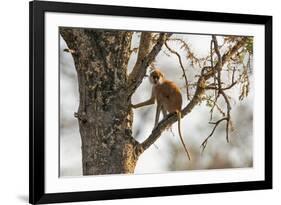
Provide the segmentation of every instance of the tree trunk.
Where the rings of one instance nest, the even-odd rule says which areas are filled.
[[[127,66],[130,55],[132,32],[124,32],[84,29],[60,28],[60,33],[68,45],[68,51],[72,54],[77,72],[79,88],[79,105],[78,112],[74,114],[78,119],[82,145],[82,153],[83,175],[115,174],[122,173],[133,173],[138,157],[134,150],[138,143],[132,136],[132,128],[133,114],[130,108],[130,98],[127,93]]]

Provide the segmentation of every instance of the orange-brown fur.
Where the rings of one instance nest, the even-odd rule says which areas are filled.
[[[154,104],[156,98],[157,104],[155,123],[156,127],[159,119],[160,109],[162,112],[164,117],[166,116],[166,112],[173,113],[177,113],[178,121],[178,130],[180,137],[180,139],[183,145],[187,155],[190,160],[190,156],[184,142],[182,137],[180,123],[181,117],[182,97],[180,91],[180,90],[177,85],[173,82],[165,79],[163,73],[158,69],[156,69],[151,72],[150,77],[150,81],[153,85],[151,97],[150,99],[144,102],[134,105],[132,105],[133,108],[137,108],[148,105]]]
[[[171,81],[167,80],[165,80],[162,84],[156,85],[155,86],[155,95],[157,103],[161,103],[165,110],[166,110],[170,113],[177,112],[181,111],[182,103],[182,97],[179,89],[175,83]]]

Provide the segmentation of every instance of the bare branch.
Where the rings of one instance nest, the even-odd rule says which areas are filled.
[[[222,64],[222,60],[220,52],[218,46],[217,40],[214,34],[212,37],[212,39],[214,43],[214,49],[218,58],[218,63],[219,71],[217,72],[218,76],[218,85],[219,93],[218,95],[222,94],[223,97],[227,105],[227,115],[226,122],[227,120],[226,127],[226,139],[228,143],[229,141],[229,130],[230,114],[231,106],[229,101],[224,91],[221,86],[221,76]],[[234,86],[234,83],[233,84]]]
[[[231,106],[228,98],[224,92],[225,91],[220,91],[225,100],[225,101],[227,104],[227,117],[226,132],[226,139],[228,143],[229,141],[229,126],[231,117],[230,116]]]
[[[202,152],[200,153],[203,153],[207,145],[209,138],[211,138],[213,135],[217,127],[222,121],[227,120],[227,118],[223,118],[221,119],[216,122],[210,122],[210,124],[214,124],[214,126],[211,132],[207,138],[203,141],[201,145],[202,149]]]
[[[177,41],[181,43],[182,44],[181,48],[183,48],[187,53],[186,57],[188,58],[186,59],[189,59],[192,65],[197,64],[201,67],[200,62],[201,60],[205,60],[204,58],[200,58],[196,57],[194,53],[192,51],[190,47],[183,39],[177,38],[171,38],[167,40],[172,41]]]
[[[229,51],[222,56],[222,61],[221,59],[222,65],[220,68],[218,62],[214,67],[214,69],[207,69],[211,67],[207,67],[209,66],[203,68],[202,71],[207,71],[205,72],[204,72],[204,76],[207,80],[208,79],[214,76],[214,75],[225,63],[229,61],[232,56],[236,54],[239,49],[245,45],[247,41],[247,37],[244,37],[236,43]]]
[[[226,87],[222,87],[221,89],[222,91],[230,89],[239,82],[236,81]],[[215,86],[208,86],[204,88],[206,89],[215,90],[219,90],[219,88]]]
[[[216,103],[217,105],[217,101],[219,97],[219,95],[216,89],[214,91],[215,98],[214,103],[210,111],[210,119],[211,121],[213,117],[213,113]],[[214,42],[213,37],[210,44],[210,50],[211,66],[212,70],[214,70],[213,59],[213,46]],[[214,74],[214,80],[213,82],[215,86],[217,82],[215,81],[217,81],[216,74]]]
[[[232,78],[232,84],[234,84],[234,79],[236,70],[235,66],[233,69]]]
[[[212,35],[212,41],[214,45],[214,49],[218,59],[217,67],[218,66],[217,76],[216,81],[217,79],[217,86],[211,87],[213,86],[206,86],[206,89],[213,89],[217,91],[218,91],[215,98],[215,103],[216,103],[220,95],[222,95],[227,105],[227,117],[220,120],[216,122],[214,127],[209,136],[205,139],[201,145],[202,149],[202,154],[206,147],[208,139],[212,136],[217,126],[221,121],[225,120],[227,121],[226,126],[226,141],[229,142],[229,132],[230,114],[231,106],[227,96],[226,95],[224,91],[226,89],[228,89],[232,87],[237,83],[235,82],[231,82],[233,83],[229,86],[223,89],[221,85],[222,84],[221,79],[222,61],[222,60],[218,45],[215,35]],[[215,105],[216,104],[214,104],[211,110],[211,116],[210,118],[212,119],[213,110]],[[231,79],[234,80],[234,77]],[[234,70],[233,74],[234,76],[234,72],[235,72]],[[211,59],[212,61],[212,56]]]
[[[218,60],[217,66],[218,68],[217,75],[218,87],[220,91],[221,89],[221,76],[222,64],[222,60],[218,45],[217,40],[215,36],[216,35],[212,35],[212,40],[214,45],[214,49],[216,53]]]
[[[182,61],[181,57],[179,53],[172,49],[168,46],[167,41],[165,41],[165,45],[169,51],[177,56],[180,66],[182,70],[183,76],[185,80],[186,90],[187,99],[190,100],[189,90],[189,86],[186,74]]]
[[[212,121],[213,113],[215,106],[219,112],[220,112],[223,117],[226,115],[224,111],[222,109],[217,103],[217,95],[216,98],[214,100],[210,97],[204,98],[202,99],[208,101],[208,103],[210,102],[212,103],[212,107],[210,111],[211,115],[210,116],[210,121]]]

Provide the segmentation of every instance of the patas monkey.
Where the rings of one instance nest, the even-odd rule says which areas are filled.
[[[133,108],[137,108],[148,105],[155,104],[155,98],[157,103],[156,114],[155,122],[154,126],[157,126],[157,124],[159,120],[160,110],[162,111],[164,117],[166,117],[167,113],[167,112],[172,113],[177,113],[178,121],[178,130],[180,138],[188,158],[189,158],[190,161],[190,156],[182,137],[180,123],[181,117],[182,97],[180,91],[180,90],[177,85],[173,82],[166,79],[164,77],[163,73],[158,69],[154,69],[150,74],[149,79],[152,84],[153,84],[151,98],[148,100],[138,104],[134,105],[132,105]]]

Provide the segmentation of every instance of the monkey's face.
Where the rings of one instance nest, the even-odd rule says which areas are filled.
[[[149,77],[151,83],[155,85],[160,84],[162,83],[164,75],[163,77],[163,74],[157,69],[155,69],[155,70],[151,72],[150,77],[150,79]]]

